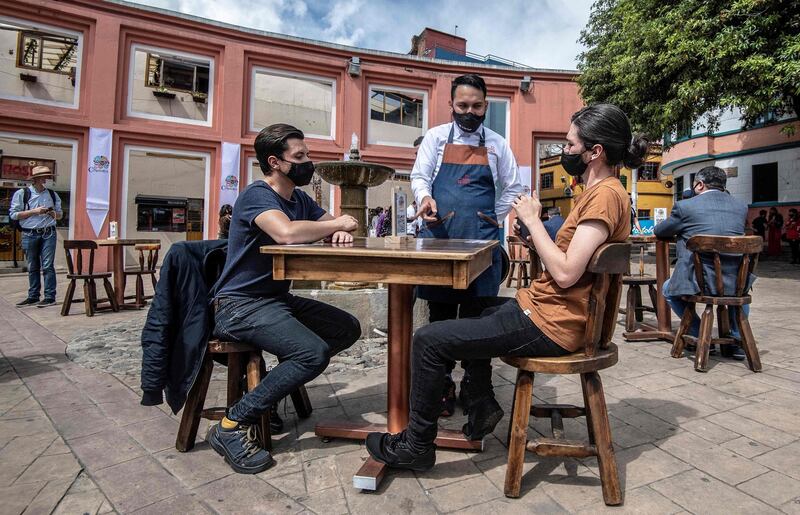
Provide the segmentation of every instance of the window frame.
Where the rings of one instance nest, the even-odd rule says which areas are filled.
[[[145,87],[153,89],[165,88],[169,91],[173,91],[193,94],[200,91],[196,89],[189,90],[182,88],[170,87],[163,84],[164,79],[161,77],[162,84],[158,85],[153,85],[149,83],[149,72],[151,59],[162,59],[162,72],[163,70],[163,61],[166,57],[154,57],[152,52],[148,52],[147,56],[145,78],[144,77]],[[197,87],[197,80],[198,76],[197,71],[198,66],[203,66],[199,63],[192,63],[195,68],[193,80],[193,85]],[[211,67],[210,64],[208,68],[209,78],[209,91],[201,92],[208,95],[211,88]],[[167,56],[171,58],[176,56]]]
[[[366,105],[365,111],[366,119],[367,144],[372,145],[378,145],[403,148],[413,148],[413,142],[408,144],[396,142],[376,141],[372,139],[369,128],[370,121],[372,121],[371,114],[370,100],[374,91],[377,90],[386,93],[409,94],[422,95],[422,120],[421,135],[424,135],[428,129],[429,103],[428,90],[399,87],[380,83],[370,83],[367,88]]]
[[[555,182],[554,181],[554,172],[542,172],[540,176],[540,186],[542,190],[547,190],[554,189]],[[550,180],[550,185],[545,187],[544,177],[548,176]]]
[[[323,76],[296,72],[289,70],[283,70],[256,65],[251,68],[250,76],[248,116],[248,131],[257,133],[262,129],[256,127],[254,123],[255,109],[255,94],[256,90],[255,85],[257,73],[261,72],[267,75],[273,75],[286,78],[306,80],[324,83],[329,83],[331,86],[331,111],[330,134],[303,133],[306,138],[310,138],[326,140],[335,140],[336,136],[337,106],[337,79],[334,77]]]
[[[56,38],[58,34],[50,34],[35,30],[22,30],[18,32],[16,68],[25,69],[71,76],[73,75],[71,70],[67,71],[63,71],[52,69],[47,69],[42,67],[43,59],[43,52],[44,46],[43,42],[46,40],[55,42],[59,42]],[[31,66],[23,63],[23,45],[26,37],[31,38],[38,38],[40,44],[38,54],[38,66]],[[75,40],[75,45],[80,49],[78,38],[69,36],[60,35],[61,38],[69,38]],[[77,54],[76,56],[76,66],[77,64]]]
[[[487,106],[487,113],[488,111],[488,102],[501,102],[505,103],[506,114],[505,123],[505,135],[501,135],[510,145],[511,143],[510,133],[511,127],[511,102],[510,98],[498,97],[486,96]]]
[[[637,175],[637,181],[646,182],[660,182],[659,175],[660,167],[660,163],[654,161],[650,161],[642,164],[639,168]],[[644,168],[649,165],[653,165],[655,169],[655,178],[649,179],[651,178],[643,178],[642,173]]]
[[[206,127],[212,127],[213,123],[215,80],[215,58],[211,56],[200,55],[143,44],[133,43],[130,47],[130,59],[127,72],[128,76],[128,84],[126,104],[126,116],[133,118],[145,119]],[[207,60],[209,64],[209,86],[206,101],[208,115],[206,120],[195,120],[173,116],[159,115],[134,111],[132,105],[135,80],[136,51],[141,51],[145,53],[148,60],[151,53],[159,53],[181,57],[191,60],[203,61]],[[156,90],[147,85],[147,60],[145,66],[145,87]],[[184,91],[175,89],[170,91]]]

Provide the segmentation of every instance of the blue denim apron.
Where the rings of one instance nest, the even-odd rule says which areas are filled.
[[[479,146],[453,144],[454,130],[451,126],[441,165],[432,185],[432,198],[436,201],[438,221],[428,222],[419,237],[429,238],[499,240],[499,225],[496,219],[495,206],[496,195],[494,181],[485,144],[485,131],[481,131]],[[501,277],[501,250],[497,246],[493,251],[492,265],[472,282],[467,290],[458,290],[448,287],[418,286],[418,297],[426,300],[450,303],[460,303],[471,297],[494,296],[498,294]]]

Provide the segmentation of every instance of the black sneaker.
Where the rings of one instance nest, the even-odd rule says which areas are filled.
[[[20,302],[16,303],[16,306],[20,307],[30,305],[36,304],[40,301],[38,299],[28,298],[26,298],[26,299]]]
[[[284,422],[282,418],[278,414],[277,404],[271,406],[270,411],[270,432],[273,434],[279,434],[283,432],[284,428]]]
[[[461,380],[459,393],[458,400],[463,410],[463,415],[468,415],[469,411],[469,407],[472,403],[472,399],[469,392],[469,379],[465,377]]]
[[[37,307],[40,308],[51,306],[56,304],[56,301],[53,299],[45,299],[43,300],[37,304]]]
[[[444,389],[442,395],[442,410],[440,416],[445,417],[451,417],[455,412],[456,395],[455,394],[455,384],[450,377],[446,377]]]
[[[425,471],[434,466],[436,459],[436,445],[432,444],[429,448],[422,452],[414,451],[405,439],[405,431],[395,434],[374,432],[367,435],[366,442],[366,447],[372,458],[392,468],[404,469],[416,471]]]
[[[255,425],[240,424],[233,430],[224,430],[219,423],[209,431],[208,440],[210,444],[236,472],[243,474],[255,474],[266,470],[275,463],[269,452],[260,445]]]
[[[469,440],[481,440],[487,435],[493,432],[496,426],[503,417],[504,412],[493,396],[485,396],[472,403],[469,407],[469,416],[468,421],[462,428],[463,433]]]
[[[735,360],[740,361],[741,361],[745,360],[746,356],[745,352],[741,346],[735,345],[737,346],[732,346],[733,348],[732,352],[730,357]]]

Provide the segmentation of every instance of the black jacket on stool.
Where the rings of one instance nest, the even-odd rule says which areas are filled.
[[[143,354],[141,371],[142,405],[161,405],[166,392],[166,401],[175,414],[183,407],[188,393],[199,371],[211,330],[209,288],[205,282],[204,261],[207,254],[216,249],[227,247],[227,240],[207,240],[174,243],[164,258],[155,292],[141,336]]]

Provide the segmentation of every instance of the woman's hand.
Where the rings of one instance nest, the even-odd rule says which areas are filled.
[[[539,220],[542,210],[542,206],[535,192],[531,192],[531,196],[523,195],[518,196],[512,205],[518,217],[524,224],[530,228],[535,220]]]

